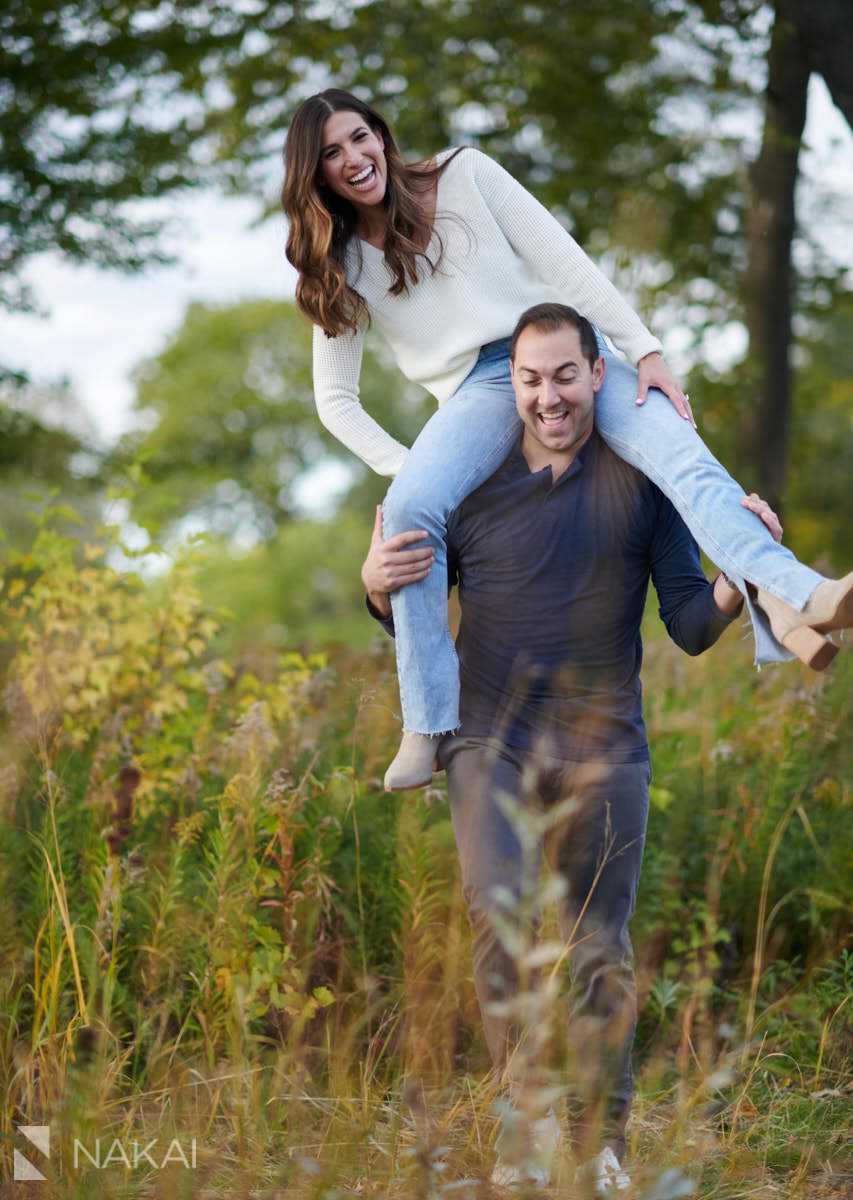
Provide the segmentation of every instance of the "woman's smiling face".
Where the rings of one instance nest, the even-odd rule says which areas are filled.
[[[366,214],[384,201],[387,183],[387,164],[381,135],[368,124],[360,114],[349,110],[341,110],[330,115],[323,128],[323,142],[320,159],[320,178],[334,193],[350,202],[356,210]]]

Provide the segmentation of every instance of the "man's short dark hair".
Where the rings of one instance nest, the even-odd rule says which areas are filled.
[[[524,330],[530,327],[552,332],[566,326],[578,329],[582,351],[592,368],[600,356],[600,352],[595,330],[589,321],[570,306],[555,302],[548,302],[533,306],[524,311],[518,319],[511,338],[509,357],[514,363],[517,342]]]

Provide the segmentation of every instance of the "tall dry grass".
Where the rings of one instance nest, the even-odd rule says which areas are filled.
[[[428,796],[386,798],[378,781],[398,731],[391,654],[381,643],[365,654],[282,656],[251,671],[217,656],[218,617],[206,611],[187,566],[156,587],[112,568],[102,547],[81,545],[46,519],[31,552],[6,562],[2,594],[4,721],[0,754],[0,1066],[7,1193],[74,1197],[419,1197],[486,1196],[501,1105],[480,1036],[452,833],[441,779]],[[851,1182],[843,1144],[850,1099],[848,1002],[853,966],[845,943],[849,914],[849,694],[844,656],[828,676],[808,678],[797,666],[755,674],[736,636],[694,663],[649,631],[645,689],[655,768],[646,863],[634,931],[642,1003],[636,1050],[638,1093],[628,1137],[637,1197],[841,1197]],[[50,1124],[54,1151],[48,1161],[26,1146],[16,1126]],[[39,1163],[46,1185],[11,1181],[14,1148]],[[572,1164],[564,1160],[552,1194],[568,1196]],[[559,1011],[561,989],[554,987],[541,1021]],[[132,1143],[153,1148],[135,1164]],[[101,1169],[88,1161],[100,1138]],[[195,1166],[182,1163],[195,1139]]]

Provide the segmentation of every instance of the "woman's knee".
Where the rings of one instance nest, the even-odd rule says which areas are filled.
[[[383,534],[386,539],[399,533],[414,530],[424,529],[433,537],[443,539],[446,529],[448,513],[441,495],[430,488],[425,481],[411,482],[399,475],[392,483],[383,502]]]

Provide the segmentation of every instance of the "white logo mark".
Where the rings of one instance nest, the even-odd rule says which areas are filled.
[[[17,1130],[46,1158],[50,1158],[50,1126],[17,1126]],[[13,1178],[17,1181],[45,1181],[46,1177],[26,1158],[15,1148],[13,1159]]]

